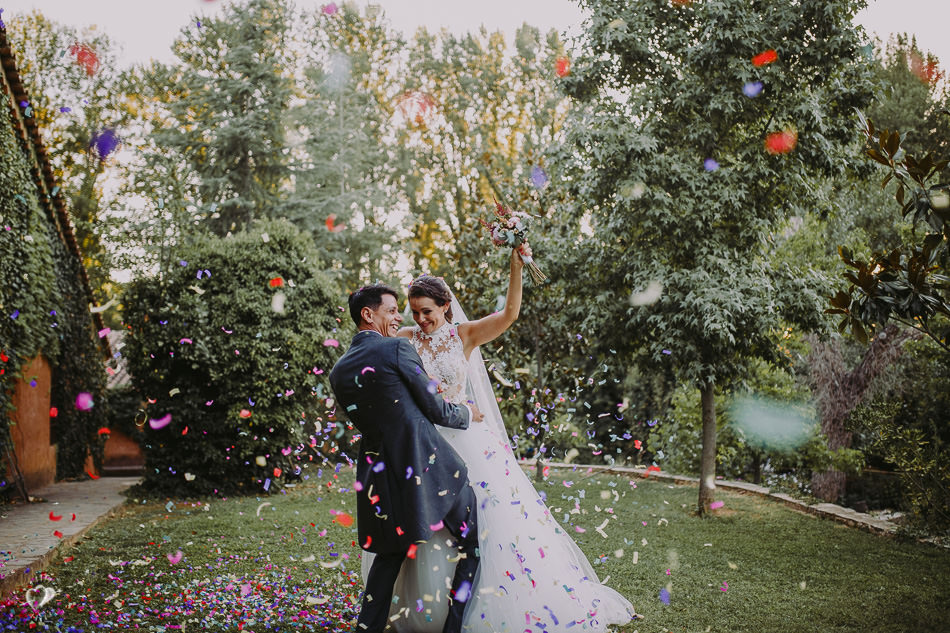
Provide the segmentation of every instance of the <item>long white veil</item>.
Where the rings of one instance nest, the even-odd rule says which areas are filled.
[[[491,425],[494,432],[501,438],[510,443],[500,410],[479,347],[475,347],[468,360],[468,378],[467,391],[470,398],[484,415],[482,423]],[[450,305],[454,323],[462,324],[469,321],[454,293],[450,289],[451,299]]]

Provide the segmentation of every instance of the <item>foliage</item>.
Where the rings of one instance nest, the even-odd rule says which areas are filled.
[[[910,525],[915,528],[921,528],[931,534],[947,534],[950,530],[950,455],[945,442],[936,441],[922,429],[895,424],[895,417],[899,411],[900,404],[874,402],[862,406],[853,413],[854,423],[866,433],[870,448],[880,454],[897,469],[904,485],[904,496],[911,510]]]
[[[31,113],[42,131],[56,179],[67,202],[76,237],[90,281],[94,302],[102,304],[118,292],[110,276],[111,256],[104,240],[105,227],[103,213],[107,200],[102,186],[114,163],[113,157],[99,155],[92,147],[93,139],[104,130],[115,130],[121,139],[122,128],[130,122],[131,114],[125,106],[126,95],[120,86],[120,74],[116,69],[114,45],[108,36],[93,29],[79,30],[49,20],[37,11],[12,18],[7,25],[8,37],[12,42],[20,76],[29,95]],[[72,49],[78,43],[94,51],[98,64],[94,73],[88,73],[77,61]]]
[[[88,310],[89,299],[80,280],[81,264],[67,247],[58,220],[48,213],[49,203],[40,202],[48,193],[38,190],[32,176],[32,148],[22,147],[14,132],[12,113],[7,106],[0,109],[0,273],[0,355],[0,450],[12,447],[8,427],[13,389],[25,363],[40,354],[44,355],[53,369],[51,403],[59,412],[52,425],[53,440],[57,445],[57,477],[82,477],[87,456],[91,453],[97,463],[101,458],[101,445],[98,441],[96,419],[100,413],[105,382],[102,354]],[[75,407],[76,398],[81,392],[89,393],[100,407],[84,411]]]
[[[125,350],[135,387],[148,399],[145,453],[146,457],[145,489],[152,493],[214,495],[266,490],[300,474],[301,454],[317,442],[314,436],[335,425],[325,420],[327,387],[323,378],[335,361],[336,338],[341,321],[340,292],[319,269],[319,254],[310,238],[285,221],[257,222],[252,229],[226,238],[210,237],[175,251],[176,266],[165,276],[134,280],[125,297],[129,330]]]
[[[882,186],[894,179],[896,183],[895,199],[901,206],[901,215],[912,216],[914,226],[923,225],[928,232],[921,238],[917,237],[885,253],[874,253],[867,261],[855,257],[849,248],[839,248],[842,261],[850,268],[843,276],[850,284],[847,290],[839,290],[831,299],[828,314],[840,314],[839,331],[850,330],[859,341],[866,343],[877,327],[882,327],[892,320],[924,333],[945,350],[950,352],[948,340],[950,309],[950,286],[948,242],[950,238],[950,184],[927,186],[929,182],[948,166],[949,161],[930,151],[919,159],[903,150],[899,131],[877,130],[872,121],[864,120],[864,132],[867,138],[866,155],[888,168]]]
[[[367,10],[365,18],[350,4],[344,4],[332,16],[318,10],[307,21],[304,77],[296,87],[301,96],[288,114],[291,140],[293,187],[279,213],[316,237],[328,266],[340,279],[344,288],[353,289],[384,277],[383,271],[391,270],[398,256],[391,237],[403,220],[390,209],[391,149],[384,137],[391,131],[391,68],[405,43],[386,29],[382,17]]]
[[[227,5],[220,17],[204,17],[184,29],[172,47],[180,62],[173,65],[156,64],[134,70],[125,77],[132,97],[131,108],[137,113],[140,124],[134,140],[140,147],[137,156],[123,164],[122,216],[117,219],[116,235],[126,254],[124,265],[153,274],[156,268],[163,272],[173,265],[169,254],[175,247],[187,246],[208,231],[221,236],[245,226],[253,219],[275,217],[290,175],[285,137],[287,112],[294,88],[291,75],[294,59],[289,43],[290,18],[283,0],[255,0]]]
[[[563,79],[564,90],[576,99],[560,154],[566,186],[578,202],[570,208],[578,240],[571,253],[575,269],[590,273],[574,315],[583,332],[597,334],[601,348],[616,349],[622,363],[638,357],[653,371],[672,371],[678,380],[700,388],[712,416],[712,389],[742,377],[751,358],[778,360],[779,336],[789,322],[806,328],[820,327],[818,287],[805,262],[773,269],[769,258],[777,232],[799,202],[810,200],[814,180],[843,174],[847,146],[853,142],[853,107],[865,104],[870,95],[869,61],[859,53],[859,34],[851,23],[856,3],[810,0],[793,4],[751,4],[742,0],[711,3],[672,3],[647,0],[625,3],[589,0],[582,4],[592,12],[571,73]],[[786,153],[768,153],[763,145],[769,133],[794,130],[798,145]],[[631,305],[631,294],[644,292],[652,283],[663,287],[658,299]],[[773,47],[779,60],[757,69],[751,59]],[[743,94],[743,84],[761,81],[761,91],[754,99]]]
[[[908,344],[908,349],[889,376],[877,381],[873,397],[850,415],[849,425],[856,432],[858,444],[867,454],[869,463],[896,470],[902,484],[902,495],[907,508],[912,511],[909,520],[911,526],[933,533],[946,533],[950,526],[950,497],[947,492],[950,481],[950,431],[946,422],[950,417],[950,396],[945,388],[950,376],[950,360],[943,350],[926,339]]]
[[[811,473],[833,467],[844,472],[856,472],[863,462],[863,453],[845,448],[831,451],[820,431],[813,405],[808,404],[809,394],[807,386],[783,369],[758,361],[750,364],[750,374],[739,389],[717,394],[717,472],[727,479],[751,479],[766,486],[786,486],[791,479],[799,492],[810,494],[809,479]],[[647,449],[656,463],[669,472],[697,475],[700,471],[701,412],[688,386],[684,385],[673,392],[670,411],[650,428]],[[763,424],[760,418],[778,409],[783,411],[777,418]],[[758,419],[746,420],[751,414]]]

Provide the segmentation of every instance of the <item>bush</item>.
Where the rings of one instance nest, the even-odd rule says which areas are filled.
[[[856,434],[856,441],[867,449],[869,462],[882,461],[882,465],[894,468],[900,477],[904,504],[910,510],[909,527],[933,533],[950,533],[950,409],[950,395],[946,387],[950,379],[950,356],[929,340],[908,342],[905,352],[892,372],[880,384],[873,400],[855,409],[848,423]]]
[[[174,254],[177,262],[164,278],[142,278],[131,283],[124,298],[129,334],[125,350],[134,385],[147,400],[145,492],[196,496],[272,490],[290,477],[299,477],[308,447],[317,445],[313,433],[332,429],[335,423],[323,424],[330,392],[325,377],[338,356],[335,340],[348,322],[341,311],[342,293],[316,266],[321,259],[310,235],[301,235],[287,222],[261,222],[249,230],[226,238],[208,237]]]
[[[728,479],[749,479],[767,486],[788,489],[808,494],[811,473],[833,467],[844,472],[856,472],[863,462],[863,454],[851,449],[830,450],[820,432],[813,406],[807,404],[808,391],[787,372],[760,361],[751,366],[746,385],[730,393],[716,395],[717,433],[717,473]],[[656,463],[669,472],[698,475],[700,468],[702,425],[699,396],[695,388],[681,386],[674,391],[669,414],[661,417],[651,429],[646,446]],[[742,424],[738,408],[744,403],[747,407],[745,414],[755,419]],[[758,420],[772,414],[773,420]]]

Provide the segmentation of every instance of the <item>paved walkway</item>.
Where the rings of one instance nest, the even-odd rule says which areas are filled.
[[[34,575],[50,564],[60,546],[71,546],[91,527],[127,501],[121,492],[139,481],[138,477],[105,477],[101,479],[77,482],[58,482],[32,494],[47,501],[38,503],[19,503],[6,507],[0,514],[0,597],[29,584]],[[897,524],[830,503],[809,504],[782,493],[773,493],[767,488],[750,483],[719,480],[716,487],[769,497],[799,510],[880,534],[894,534],[897,530]],[[637,468],[555,463],[546,463],[549,467],[590,472],[606,472],[642,476],[678,484],[699,484],[696,478]],[[534,462],[521,462],[524,468],[533,472]]]
[[[139,481],[138,477],[104,477],[96,480],[60,482],[32,492],[30,496],[46,500],[32,503],[18,502],[0,509],[0,597],[30,583],[34,575],[45,568],[55,556],[58,546],[75,544],[84,532],[126,501],[121,492]]]

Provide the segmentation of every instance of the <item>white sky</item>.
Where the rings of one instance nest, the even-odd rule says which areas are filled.
[[[190,23],[192,15],[218,12],[222,6],[236,0],[164,0],[157,2],[142,0],[0,0],[0,8],[4,9],[3,17],[37,8],[54,20],[80,27],[96,24],[124,47],[123,63],[143,62],[153,58],[163,61],[172,61],[169,46],[182,27]],[[572,0],[373,0],[383,9],[395,28],[409,35],[421,24],[433,31],[443,26],[458,33],[484,25],[491,30],[500,29],[510,34],[524,22],[540,27],[543,33],[551,28],[570,34],[578,34],[583,13]],[[950,0],[871,0],[870,7],[859,14],[857,21],[886,42],[890,32],[907,32],[915,34],[922,49],[938,55],[944,68],[950,68],[950,36],[946,33],[950,22]],[[330,0],[295,0],[298,6],[322,6]],[[366,5],[368,0],[357,0],[360,6]]]

